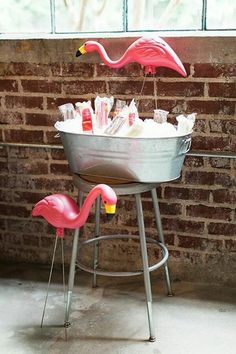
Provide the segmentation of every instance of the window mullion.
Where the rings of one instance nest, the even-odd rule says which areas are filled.
[[[56,30],[55,19],[55,0],[50,0],[50,4],[51,20],[51,33],[54,34],[55,34]]]
[[[207,24],[206,26],[207,20],[207,0],[202,0],[202,17],[201,26],[201,30],[207,30]]]
[[[128,32],[128,0],[123,0],[123,30],[124,32]]]

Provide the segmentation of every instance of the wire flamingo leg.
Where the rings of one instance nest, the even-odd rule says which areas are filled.
[[[42,328],[43,327],[43,323],[45,314],[46,308],[48,297],[49,289],[51,282],[52,274],[54,265],[55,257],[57,246],[58,236],[56,235],[54,246],[52,260],[50,270],[48,282],[47,287],[46,295],[44,305],[43,312],[42,316],[41,323],[40,327]]]
[[[139,95],[140,96],[141,96],[143,91],[146,80],[147,74],[145,71],[145,75],[143,80],[141,89]],[[139,105],[139,102],[140,98],[138,99],[137,100],[137,109]]]
[[[155,109],[157,109],[157,82],[156,77],[154,72],[153,75],[153,79],[155,87],[154,85],[154,91],[155,105]]]

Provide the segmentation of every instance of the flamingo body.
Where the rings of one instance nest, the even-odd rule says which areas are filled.
[[[104,63],[110,67],[115,68],[120,68],[127,64],[131,62],[137,62],[145,67],[145,72],[154,74],[157,67],[166,67],[175,70],[183,76],[187,76],[185,69],[182,63],[177,55],[171,47],[161,38],[156,36],[157,37],[142,37],[138,39],[130,45],[120,59],[114,61],[109,58],[103,46],[99,43],[95,41],[88,41],[83,44],[76,53],[76,57],[89,52],[97,51]]]
[[[54,194],[46,197],[37,203],[34,207],[32,211],[32,216],[41,216],[45,218],[48,222],[59,230],[57,234],[64,233],[59,229],[69,228],[73,229],[78,228],[84,225],[88,217],[91,208],[97,196],[101,195],[107,213],[114,214],[117,200],[116,194],[112,188],[104,184],[99,184],[92,189],[87,196],[81,209],[80,210],[76,202],[72,198],[67,195],[63,194]]]

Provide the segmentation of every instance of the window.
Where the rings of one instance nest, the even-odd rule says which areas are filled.
[[[6,0],[0,0],[0,33],[4,34],[11,33],[49,33],[53,34],[66,33],[91,33],[114,32],[155,31],[202,30],[236,30],[236,2],[231,0],[130,0]]]

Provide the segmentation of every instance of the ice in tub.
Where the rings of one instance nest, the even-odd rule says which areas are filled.
[[[72,103],[68,103],[58,107],[61,114],[64,120],[62,121],[57,121],[54,126],[57,130],[72,133],[81,133],[82,131],[82,119],[80,115],[74,108],[73,104]]]
[[[130,127],[129,128],[124,135],[124,136],[131,137],[142,137],[146,138],[161,137],[168,137],[177,136],[177,132],[175,128],[172,124],[165,122],[167,123],[157,123],[152,119],[145,119],[143,122],[141,119],[137,119],[134,124]]]
[[[146,137],[172,137],[177,135],[177,132],[175,126],[170,123],[166,122],[162,123],[158,123],[156,122],[152,119],[145,119],[144,123],[145,125],[145,131],[144,133]]]
[[[145,135],[145,125],[143,121],[139,118],[137,118],[133,124],[127,129],[123,136],[128,137],[141,137]]]
[[[57,130],[62,131],[68,133],[72,133],[79,134],[83,133],[82,125],[82,121],[81,116],[80,118],[68,119],[65,121],[57,121],[54,126]]]

